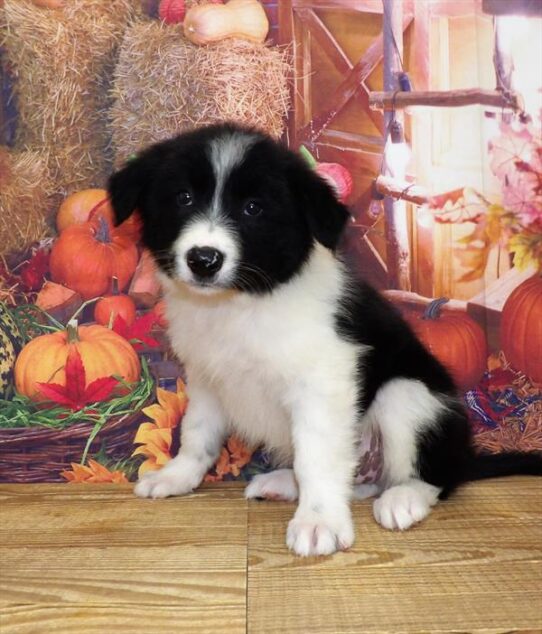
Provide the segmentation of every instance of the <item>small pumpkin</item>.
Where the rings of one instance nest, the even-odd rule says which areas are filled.
[[[237,38],[260,43],[265,42],[269,29],[269,23],[262,5],[256,0],[231,0],[225,4],[206,4],[192,7],[186,14],[184,22],[184,33],[188,40],[197,45],[203,45],[224,40],[228,38]]]
[[[542,276],[538,274],[521,283],[510,295],[504,305],[502,313],[500,334],[501,340],[501,346],[508,362],[516,369],[524,373],[536,383],[542,383]]]
[[[64,386],[66,381],[64,368],[71,346],[77,348],[82,360],[85,370],[87,385],[100,378],[114,375],[120,377],[130,384],[140,379],[140,365],[139,360],[131,344],[115,332],[101,325],[78,326],[70,323],[66,329],[36,337],[24,346],[17,359],[14,372],[16,388],[19,393],[35,400],[41,400],[38,383],[54,382]]]
[[[107,198],[107,192],[103,189],[86,189],[69,195],[62,203],[59,208],[56,219],[56,225],[59,233],[74,224],[81,224],[88,221],[90,213],[99,209],[100,213],[107,217],[108,220],[113,221],[113,212]]]
[[[50,270],[53,281],[67,286],[78,293],[86,300],[101,296],[108,292],[111,287],[113,275],[117,277],[119,289],[125,290],[135,270],[138,259],[137,248],[131,239],[117,229],[113,229],[103,217],[99,217],[97,222],[87,222],[80,225],[73,225],[62,232],[52,247],[50,261]]]
[[[96,322],[101,325],[108,326],[112,323],[119,314],[129,327],[134,323],[136,316],[136,307],[132,298],[125,294],[119,293],[118,278],[112,277],[112,290],[111,294],[105,296],[96,302],[94,310],[94,317]]]
[[[156,316],[158,325],[163,328],[168,328],[169,322],[167,318],[166,305],[165,300],[161,299],[163,300],[158,301],[154,307],[153,310]]]
[[[13,384],[13,371],[17,355],[23,346],[23,339],[18,327],[5,304],[0,301],[0,398],[8,399],[11,395]]]
[[[441,363],[447,368],[459,389],[467,390],[473,387],[481,378],[487,366],[487,346],[484,331],[468,314],[455,311],[441,312],[442,305],[450,300],[441,298],[433,301],[429,304],[423,313],[410,311],[405,315],[420,340]]]

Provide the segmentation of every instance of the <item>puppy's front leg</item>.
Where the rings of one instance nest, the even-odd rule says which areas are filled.
[[[186,413],[181,425],[181,447],[178,455],[169,462],[160,470],[145,474],[136,485],[135,492],[139,497],[161,498],[176,495],[183,495],[190,492],[200,484],[207,471],[217,461],[226,432],[226,420],[218,400],[210,390],[194,380],[188,380],[187,391],[189,401]]]
[[[346,393],[322,393],[321,385],[319,390],[310,390],[296,400],[292,413],[293,419],[294,469],[299,488],[299,505],[287,531],[287,546],[301,556],[316,555],[325,555],[350,547],[354,541],[354,532],[349,503],[351,496],[353,474],[355,466],[354,431],[356,417],[354,400]]]

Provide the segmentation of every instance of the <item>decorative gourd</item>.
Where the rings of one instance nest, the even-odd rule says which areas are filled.
[[[60,206],[56,218],[56,225],[59,233],[75,224],[82,224],[90,220],[97,220],[99,216],[105,218],[113,227],[115,216],[109,200],[107,191],[103,189],[88,189],[69,195]],[[127,235],[135,242],[139,241],[141,237],[142,223],[138,213],[134,211],[128,219],[119,226],[116,230]]]
[[[112,228],[103,217],[99,217],[97,222],[90,222],[69,227],[63,231],[52,247],[50,261],[50,270],[53,281],[64,284],[81,295],[86,300],[98,297],[108,292],[111,287],[113,275],[117,277],[120,290],[125,290],[136,268],[138,257],[138,251],[132,240],[121,232]]]
[[[101,325],[108,326],[114,322],[116,316],[120,315],[129,327],[134,323],[136,316],[136,309],[135,304],[131,297],[125,294],[119,292],[117,277],[112,277],[112,293],[102,298],[95,304],[94,313],[94,317],[96,322]]]
[[[13,384],[13,370],[17,356],[23,345],[23,339],[17,325],[11,316],[6,305],[0,302],[0,398],[10,398]]]
[[[39,336],[28,343],[22,350],[17,359],[15,366],[15,384],[18,392],[35,400],[41,399],[37,384],[53,382],[64,386],[66,382],[64,367],[71,347],[75,346],[80,354],[85,370],[87,385],[100,377],[117,376],[129,383],[136,382],[140,377],[140,365],[139,360],[131,344],[115,332],[101,325],[77,326],[70,323],[65,330]]]
[[[161,0],[158,13],[161,20],[167,24],[172,24],[181,23],[185,15],[186,8],[185,5],[185,0]]]
[[[459,389],[464,390],[472,388],[481,378],[487,366],[487,347],[484,331],[468,314],[456,311],[441,312],[442,305],[450,300],[444,298],[432,301],[422,313],[410,311],[405,315],[408,321],[421,341],[448,370]]]
[[[347,168],[340,164],[336,163],[319,163],[305,146],[301,145],[299,151],[301,155],[312,169],[332,187],[339,201],[343,203],[347,201],[353,190],[353,181],[352,176]]]
[[[184,22],[184,32],[187,39],[198,45],[203,45],[229,38],[237,38],[260,43],[265,42],[269,29],[269,23],[263,8],[257,0],[231,0],[226,4],[208,4],[192,7],[186,14]]]
[[[520,284],[511,294],[505,302],[502,313],[500,335],[502,348],[508,362],[516,369],[524,373],[536,383],[542,383],[542,276],[538,274]]]
[[[334,190],[339,201],[344,203],[348,198],[352,192],[353,188],[353,180],[351,175],[347,168],[337,163],[319,163],[315,169],[316,173],[329,183]]]

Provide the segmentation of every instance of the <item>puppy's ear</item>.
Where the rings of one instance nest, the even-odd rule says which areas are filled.
[[[161,143],[151,147],[135,158],[130,159],[123,168],[112,175],[109,180],[108,187],[109,196],[115,215],[115,224],[119,225],[129,217],[135,209],[140,207],[144,191],[154,177],[161,158],[167,153],[167,143]]]
[[[294,178],[295,182],[294,187],[300,200],[307,218],[308,224],[316,240],[324,246],[332,250],[336,248],[350,215],[346,206],[339,202],[331,186],[320,177],[311,169],[303,163],[298,163]]]
[[[127,219],[137,207],[143,190],[143,183],[140,177],[141,167],[140,163],[141,159],[136,158],[129,161],[123,168],[112,175],[109,180],[108,187],[108,193],[115,216],[115,225],[119,225]]]

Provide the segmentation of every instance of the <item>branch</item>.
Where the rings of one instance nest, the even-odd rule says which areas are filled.
[[[472,105],[482,105],[501,109],[506,108],[514,110],[521,110],[520,97],[517,93],[505,93],[500,91],[475,88],[469,89],[446,91],[378,92],[369,92],[369,107],[374,110],[389,110],[405,108],[412,106],[457,107]]]
[[[388,196],[397,200],[403,200],[420,205],[427,203],[429,198],[428,192],[422,187],[413,183],[398,181],[390,177],[380,174],[375,181],[375,188],[378,193],[384,196]]]

